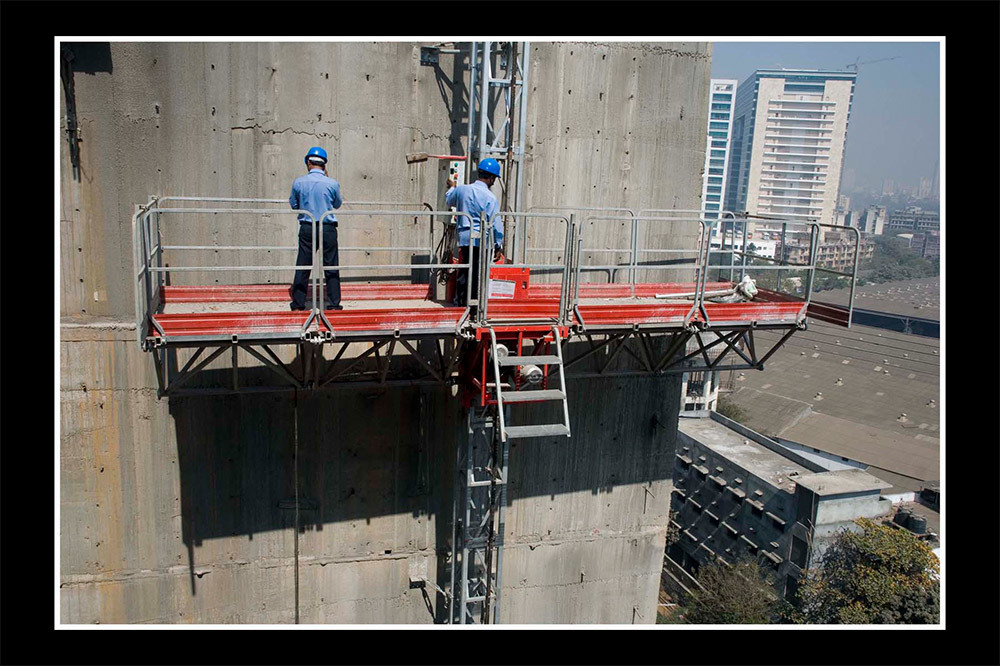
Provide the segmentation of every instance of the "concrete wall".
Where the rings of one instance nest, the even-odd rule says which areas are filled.
[[[295,612],[295,573],[299,576],[299,612],[303,622],[430,622],[443,616],[441,598],[408,586],[409,571],[423,571],[442,586],[450,530],[454,448],[463,427],[459,403],[442,389],[413,387],[364,392],[334,391],[299,398],[298,420],[290,393],[157,400],[152,362],[135,343],[130,222],[133,206],[154,194],[285,198],[308,145],[325,145],[348,200],[426,201],[441,206],[445,174],[435,162],[406,166],[406,152],[462,151],[450,80],[462,73],[442,56],[441,70],[419,66],[419,44],[172,44],[111,44],[107,67],[80,65],[73,79],[81,132],[81,179],[73,180],[64,147],[61,201],[61,618],[65,622],[291,622]],[[671,486],[670,471],[679,396],[677,379],[575,380],[570,384],[573,439],[512,446],[503,617],[506,622],[653,622]],[[559,45],[534,46],[526,202],[697,208],[704,154],[710,51],[708,44],[628,45]],[[171,226],[167,242],[202,244],[294,242],[291,218],[235,216],[227,221],[196,219]],[[404,245],[424,236],[410,227],[381,224],[344,226],[341,243]],[[686,231],[656,229],[660,243],[686,243]],[[297,491],[304,508],[296,534],[292,509]],[[220,357],[207,372],[227,375],[227,360]],[[222,266],[232,258],[219,251],[208,260]]]
[[[61,617],[64,622],[291,622],[294,618],[296,561],[299,577],[301,622],[425,623],[444,618],[442,599],[435,592],[409,588],[409,571],[416,571],[447,588],[454,450],[464,425],[459,403],[444,388],[394,388],[364,391],[338,390],[299,396],[296,457],[294,395],[279,393],[157,399],[151,363],[137,347],[128,326],[66,324],[61,343]],[[653,622],[666,527],[675,432],[663,425],[676,421],[679,396],[676,378],[651,379],[581,379],[570,381],[572,439],[514,441],[511,448],[502,614],[503,622]],[[293,503],[297,492],[302,506],[296,559]],[[583,396],[600,394],[609,409],[598,409]],[[547,418],[536,411],[515,417],[529,423]]]

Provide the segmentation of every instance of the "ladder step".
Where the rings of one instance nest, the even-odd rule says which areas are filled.
[[[549,401],[565,399],[565,395],[562,390],[554,389],[549,390],[538,390],[506,391],[502,392],[502,399],[504,403],[539,401]]]
[[[504,358],[499,358],[497,363],[501,366],[521,366],[529,364],[544,365],[561,365],[561,361],[558,356],[552,355],[536,355],[534,356],[508,356]]]
[[[521,438],[551,436],[569,436],[570,433],[569,428],[562,424],[546,424],[544,425],[508,426],[506,429],[506,434],[508,438]]]

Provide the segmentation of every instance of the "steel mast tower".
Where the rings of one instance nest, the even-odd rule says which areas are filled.
[[[500,584],[509,446],[499,427],[500,409],[509,412],[509,407],[491,405],[479,409],[469,408],[466,445],[457,447],[453,522],[449,619],[451,623],[495,623],[499,621]],[[522,211],[523,159],[530,44],[526,42],[472,42],[470,46],[470,95],[468,128],[469,164],[466,181],[474,181],[473,170],[480,160],[491,157],[503,163],[500,211]],[[518,240],[514,237],[510,255],[515,257]],[[505,238],[511,238],[508,231],[505,217]]]

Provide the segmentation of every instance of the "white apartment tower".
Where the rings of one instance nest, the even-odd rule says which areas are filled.
[[[837,206],[848,124],[856,75],[854,71],[782,70],[758,70],[739,86],[734,110],[725,209],[792,219],[812,219],[832,224]]]
[[[710,84],[710,107],[707,137],[706,155],[703,180],[702,209],[706,218],[713,219],[718,218],[726,190],[733,112],[738,81],[733,79],[711,79]]]

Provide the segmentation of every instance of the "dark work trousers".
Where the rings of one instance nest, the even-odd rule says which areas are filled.
[[[321,224],[323,237],[323,266],[339,265],[339,259],[337,229],[334,223]],[[291,305],[293,309],[305,309],[305,304],[311,270],[296,270],[291,291]],[[300,224],[297,266],[312,266],[314,254],[312,243],[312,224]],[[333,270],[326,270],[325,310],[332,309],[340,305],[341,293],[339,271]]]
[[[456,283],[456,297],[455,304],[461,306],[467,305],[467,290],[468,278],[467,269],[458,269],[458,273]],[[471,274],[472,285],[471,298],[476,300],[479,278],[479,268],[480,248],[477,246],[472,246]],[[469,263],[470,250],[470,246],[461,246],[459,249],[459,260],[461,264]]]

